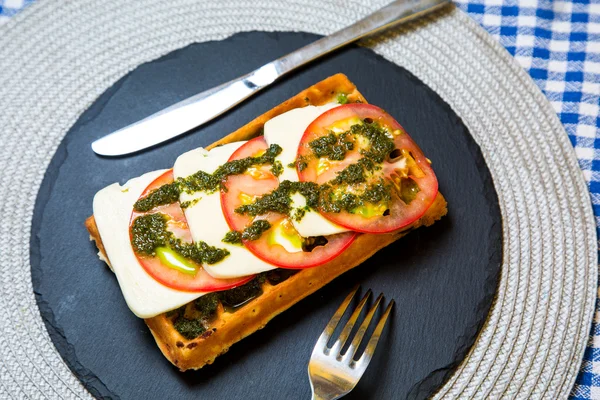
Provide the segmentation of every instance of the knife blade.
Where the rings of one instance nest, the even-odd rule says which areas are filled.
[[[119,156],[137,152],[156,145],[183,134],[219,116],[291,71],[339,48],[362,38],[401,23],[409,21],[436,10],[449,3],[449,0],[397,0],[380,9],[361,20],[328,36],[320,39],[263,66],[243,76],[185,99],[143,119],[107,135],[93,142],[91,147],[94,152],[103,156]]]

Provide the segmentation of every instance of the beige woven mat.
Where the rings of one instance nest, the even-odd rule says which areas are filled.
[[[596,233],[588,192],[567,136],[546,98],[500,45],[464,14],[454,8],[433,18],[367,43],[378,53],[409,70],[434,90],[458,113],[480,146],[495,182],[504,223],[504,257],[497,299],[478,340],[460,367],[439,393],[438,397],[489,398],[565,398],[574,382],[588,335],[596,293],[597,261]],[[83,111],[105,90],[134,67],[191,43],[222,39],[238,31],[263,30],[303,31],[325,34],[345,26],[388,2],[388,0],[293,0],[216,0],[190,1],[43,0],[28,9],[0,28],[0,203],[4,212],[0,232],[0,398],[77,398],[90,396],[68,369],[50,341],[33,296],[29,260],[29,238],[34,201],[46,168],[62,137]],[[21,191],[6,190],[18,183]]]

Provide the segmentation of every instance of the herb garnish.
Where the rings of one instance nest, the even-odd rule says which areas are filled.
[[[332,160],[340,161],[344,159],[347,152],[354,149],[354,143],[351,136],[351,130],[337,135],[331,131],[326,135],[320,137],[310,142],[309,145],[314,154],[317,158],[326,157]]]
[[[175,237],[173,233],[167,230],[167,218],[164,214],[158,213],[154,213],[137,217],[134,221],[131,228],[133,249],[137,253],[151,256],[155,256],[157,247],[167,247],[183,257],[199,264],[214,264],[224,259],[229,253],[226,249],[222,249],[211,246],[204,242],[200,241],[193,243],[186,243]]]
[[[339,93],[337,97],[337,103],[342,104],[340,105],[347,104],[348,102],[348,98],[346,94],[342,93]]]
[[[298,182],[282,181],[277,189],[256,199],[253,203],[238,207],[234,212],[254,216],[263,215],[269,212],[277,212],[288,216],[298,221],[311,209],[334,213],[345,212],[354,212],[360,207],[367,205],[386,204],[390,202],[392,197],[392,185],[384,180],[380,173],[382,163],[395,148],[394,142],[387,130],[371,119],[365,119],[360,123],[352,125],[347,131],[338,134],[331,132],[308,143],[312,151],[312,156],[302,156],[289,165],[289,167],[297,166],[300,171],[307,167],[307,160],[313,157],[339,161],[344,160],[347,152],[353,150],[361,142],[357,141],[359,136],[367,139],[367,145],[363,142],[358,150],[363,157],[356,162],[337,172],[337,176],[325,184],[319,185],[313,182]],[[402,186],[401,198],[408,203],[413,200],[419,188],[413,181],[411,186]],[[306,199],[306,207],[292,210],[292,201],[290,196],[295,193],[301,193]]]
[[[224,179],[228,176],[242,174],[249,168],[256,165],[273,164],[277,155],[281,154],[282,148],[276,144],[272,144],[262,155],[255,157],[247,157],[242,159],[230,161],[222,165],[212,174],[207,173],[203,171],[199,171],[188,177],[184,178],[179,178],[170,184],[166,184],[152,191],[146,196],[138,200],[134,205],[134,210],[138,212],[146,212],[160,205],[172,204],[179,201],[180,192],[193,193],[200,191],[210,193],[219,190]],[[274,166],[274,173],[278,170],[283,170],[280,163]]]
[[[313,182],[292,182],[284,179],[276,189],[269,193],[258,198],[257,200],[250,204],[243,205],[235,209],[235,213],[246,214],[252,216],[264,215],[268,212],[274,212],[289,215],[291,211],[291,195],[295,193],[301,193],[306,199],[308,207],[316,208],[318,204],[319,194],[319,185]]]
[[[173,324],[174,328],[184,337],[189,340],[193,339],[203,334],[207,330],[203,323],[201,319],[194,319],[190,320],[182,316],[176,319]]]
[[[272,164],[271,171],[275,176],[280,176],[283,172],[283,167],[280,161],[279,160],[275,160]]]
[[[356,124],[351,126],[350,131],[353,135],[360,135],[368,139],[370,145],[365,149],[360,149],[361,154],[376,163],[382,163],[396,147],[393,140],[384,128],[380,127],[378,123],[367,119],[363,124]]]
[[[243,240],[258,240],[263,233],[271,228],[271,224],[266,220],[259,219],[255,221],[241,232],[237,231],[231,231],[227,233],[222,241],[226,243],[235,244],[241,244]]]
[[[225,236],[221,241],[227,243],[232,244],[242,244],[242,233],[238,231],[233,230],[228,232],[227,232]]]

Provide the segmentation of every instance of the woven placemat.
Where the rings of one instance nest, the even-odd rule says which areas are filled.
[[[487,33],[461,12],[451,7],[435,16],[364,43],[386,58],[407,69],[436,91],[460,116],[480,146],[493,177],[503,217],[504,252],[502,271],[496,300],[480,336],[463,363],[439,392],[438,397],[479,397],[560,398],[568,395],[576,376],[590,328],[597,283],[597,251],[595,227],[588,192],[567,136],[552,108],[531,79]],[[0,235],[0,398],[77,398],[90,396],[70,371],[52,345],[37,307],[32,288],[29,258],[30,229],[35,198],[47,166],[63,136],[81,114],[104,91],[134,67],[191,43],[222,39],[242,30],[299,31],[327,34],[354,21],[390,1],[303,0],[287,1],[265,0],[143,1],[82,0],[75,2],[43,0],[28,9],[0,28],[0,203],[4,209]]]

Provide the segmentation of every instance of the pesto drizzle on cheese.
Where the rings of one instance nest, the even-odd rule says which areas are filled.
[[[336,161],[344,160],[348,152],[357,149],[362,158],[338,172],[335,178],[321,185],[313,182],[292,182],[284,179],[274,191],[257,198],[254,202],[237,207],[234,212],[255,217],[270,212],[283,214],[297,221],[301,220],[307,211],[316,210],[332,213],[348,212],[352,213],[363,212],[365,207],[377,207],[383,211],[391,200],[394,186],[380,175],[381,165],[395,150],[395,145],[390,133],[376,122],[368,118],[352,126],[346,131],[337,134],[332,131],[310,142],[311,156],[300,157],[287,167],[296,167],[301,171],[306,168],[311,157]],[[253,166],[271,164],[271,171],[276,177],[282,173],[283,166],[276,158],[282,151],[280,146],[273,144],[262,155],[228,162],[222,165],[212,174],[200,171],[186,178],[180,178],[172,183],[163,185],[135,203],[134,210],[140,212],[150,211],[156,206],[178,202],[181,192],[194,193],[199,191],[211,193],[221,188],[221,184],[226,177],[243,173]],[[230,253],[225,249],[219,249],[202,242],[191,244],[183,243],[166,230],[166,220],[157,213],[136,218],[132,231],[132,243],[137,252],[152,255],[157,247],[166,245],[184,257],[198,262],[217,263]],[[221,241],[232,244],[241,244],[243,240],[256,240],[271,227],[267,220],[257,220],[241,232],[229,231]],[[419,190],[418,186],[413,181],[403,184],[398,195],[408,204],[414,199]],[[293,209],[291,196],[297,192],[306,199],[306,207]]]
[[[241,232],[235,230],[228,232],[222,240],[223,242],[233,244],[242,244],[242,240],[258,240],[263,233],[271,228],[271,224],[266,220],[259,219],[255,221]]]
[[[292,205],[291,195],[295,193],[301,193],[307,200],[307,205],[312,208],[316,208],[318,203],[319,193],[319,184],[312,182],[292,182],[284,179],[276,189],[269,193],[258,198],[252,203],[238,207],[234,211],[240,214],[246,214],[252,216],[264,215],[269,212],[274,212],[289,215],[292,210],[291,203]]]
[[[134,251],[140,255],[155,256],[157,248],[166,247],[183,257],[199,264],[214,264],[222,260],[231,253],[225,249],[222,249],[211,246],[202,241],[191,243],[184,242],[180,239],[175,237],[173,233],[167,230],[167,218],[164,214],[158,213],[153,213],[140,216],[135,219],[131,228],[131,240]]]
[[[166,184],[152,191],[146,196],[138,200],[134,205],[135,212],[147,212],[158,206],[163,205],[171,204],[179,201],[179,197],[182,192],[189,193],[202,192],[211,193],[219,189],[223,180],[229,176],[241,174],[254,165],[273,164],[272,170],[275,175],[281,174],[282,168],[281,163],[275,163],[275,157],[280,154],[282,150],[280,146],[273,144],[262,155],[255,157],[249,157],[237,160],[229,161],[218,167],[214,173],[210,174],[203,171],[199,171],[188,177],[184,178],[179,178],[170,184]]]
[[[310,142],[311,156],[300,157],[288,166],[296,166],[301,172],[307,165],[307,161],[313,157],[335,161],[343,161],[348,151],[353,151],[357,146],[362,158],[338,172],[335,178],[321,185],[313,182],[300,182],[282,181],[277,189],[258,198],[252,203],[238,207],[235,212],[252,216],[264,215],[269,212],[278,212],[299,221],[310,209],[333,213],[346,212],[353,213],[365,206],[385,206],[391,201],[393,185],[378,175],[382,163],[395,150],[395,144],[389,133],[376,122],[366,119],[360,123],[354,124],[346,131],[339,133],[330,132]],[[416,196],[419,187],[415,184],[404,187],[400,197],[408,203]],[[291,196],[294,192],[302,194],[306,200],[306,207],[293,210]],[[361,188],[358,190],[348,191],[348,187]],[[367,139],[361,141],[360,137]]]

